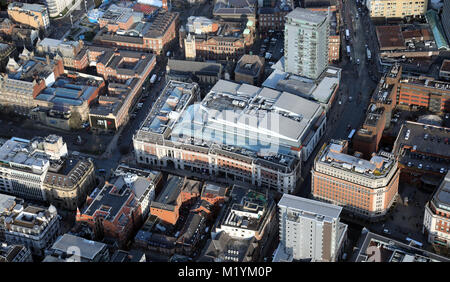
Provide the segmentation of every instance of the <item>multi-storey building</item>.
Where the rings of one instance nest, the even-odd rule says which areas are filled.
[[[251,21],[256,22],[256,16],[257,0],[236,1],[230,0],[218,0],[214,2],[213,15],[214,17],[229,20],[241,20],[244,18]]]
[[[402,65],[394,64],[388,72],[383,77],[379,82],[371,98],[371,103],[369,104],[365,119],[362,126],[356,132],[352,141],[354,150],[362,153],[368,159],[374,152],[378,152],[380,142],[384,129],[390,127],[392,112],[397,104],[398,80],[400,79],[402,72]]]
[[[443,7],[441,15],[441,21],[445,34],[447,38],[447,42],[450,42],[450,23],[447,19],[448,15],[450,15],[450,2],[448,1],[443,1]]]
[[[49,16],[52,17],[58,17],[61,13],[67,9],[70,9],[74,3],[79,1],[77,0],[45,0],[46,3],[48,8]]]
[[[76,55],[80,52],[84,45],[83,40],[77,41],[65,41],[54,39],[49,38],[45,38],[38,42],[36,46],[36,53],[45,57],[48,54],[52,56],[56,56],[58,55],[62,58],[64,67],[67,68],[76,69],[75,62]]]
[[[60,75],[64,73],[64,69],[62,60],[53,60],[37,57],[33,57],[29,59],[22,61],[18,65],[12,58],[10,63],[7,66],[7,74],[0,74],[0,91],[3,95],[0,95],[0,104],[4,110],[11,108],[16,114],[28,115],[31,109],[35,107],[36,105],[35,99],[41,91],[54,82]]]
[[[215,228],[212,232],[217,233],[224,232],[233,238],[240,239],[250,239],[253,237],[258,241],[267,238],[267,233],[269,233],[273,227],[273,223],[277,220],[275,219],[276,211],[276,206],[273,200],[266,195],[251,189],[243,188],[245,187],[234,186],[231,192],[232,201]]]
[[[23,245],[10,245],[6,243],[1,243],[0,248],[0,262],[33,262],[32,256],[30,251],[28,247],[26,247]]]
[[[416,185],[422,188],[434,191],[439,184],[439,181],[443,174],[450,170],[449,162],[450,158],[449,128],[416,122],[406,121],[401,127],[393,147],[393,152],[397,157],[401,172],[402,182],[408,182]],[[423,176],[428,174],[428,181]],[[433,178],[438,180],[438,181],[429,181]]]
[[[408,245],[394,239],[370,232],[364,227],[362,230],[361,235],[354,250],[355,250],[350,261],[353,262],[382,262],[386,263],[389,262],[406,262],[410,263],[427,262],[449,262],[450,260],[447,258],[414,246]]]
[[[324,132],[326,117],[325,111],[319,104],[289,93],[221,80],[210,91],[201,103],[191,105],[194,101],[198,101],[198,85],[171,81],[166,86],[139,130],[133,137],[133,141],[137,162],[141,164],[169,169],[187,170],[227,182],[242,181],[249,184],[291,192],[296,186],[301,160],[307,160]]]
[[[274,262],[298,260],[306,260],[324,262],[334,262],[338,260],[345,244],[347,236],[347,225],[340,222],[341,207],[287,194],[284,194],[278,204],[279,210],[279,221],[280,229],[279,233],[280,243],[274,255]]]
[[[206,22],[206,18],[195,18],[191,18],[186,28],[186,32],[184,35],[184,49],[186,59],[196,59],[201,58],[207,60],[236,60],[246,53],[253,44],[255,35],[255,23],[249,20],[245,22],[240,22],[210,21]]]
[[[155,181],[159,181],[161,177],[159,173],[150,171],[143,171],[141,176],[136,175],[137,172],[125,166],[119,166],[117,174],[107,181],[101,189],[96,188],[88,198],[87,203],[83,209],[77,211],[76,220],[79,223],[87,223],[94,232],[97,238],[107,237],[116,239],[120,244],[124,244],[128,240],[130,235],[145,221],[150,209],[150,204],[153,199],[155,192]]]
[[[162,12],[157,14],[151,22],[136,22],[127,30],[120,30],[114,31],[114,29],[108,31],[106,26],[98,32],[93,41],[102,45],[106,45],[129,50],[146,51],[150,51],[156,54],[162,54],[175,39],[177,34],[177,28],[179,16],[179,13],[175,12]]]
[[[340,47],[341,43],[340,40],[339,17],[340,15],[336,7],[337,6],[327,7],[320,7],[322,8],[312,6],[314,8],[307,8],[312,11],[325,12],[330,12],[329,17],[329,22],[330,26],[329,30],[328,55],[328,59],[329,63],[331,63],[339,61],[340,55]],[[324,2],[329,2],[328,0]]]
[[[347,154],[347,141],[332,141],[331,143],[323,147],[316,157],[312,170],[312,193],[314,198],[344,207],[348,213],[358,217],[372,221],[382,219],[394,202],[396,198],[398,190],[399,176],[400,172],[393,155],[383,152],[373,156],[369,161],[356,157]]]
[[[112,4],[105,13],[104,13],[99,17],[98,21],[100,28],[105,28],[109,31],[115,32],[119,30],[129,30],[133,24],[142,20],[143,16],[143,12],[134,12],[132,8],[120,7],[114,4]]]
[[[78,159],[71,157],[67,157],[68,152],[66,144],[60,136],[51,135],[44,138],[37,137],[31,140],[26,140],[17,138],[13,138],[5,142],[0,149],[0,159],[2,164],[0,167],[0,191],[31,200],[47,201],[59,207],[71,210],[74,210],[85,201],[86,196],[91,190],[95,182],[94,166],[91,161]]]
[[[89,61],[89,65],[96,65],[97,73],[109,81],[108,86],[108,95],[103,95],[99,97],[98,102],[90,109],[89,118],[91,128],[98,130],[116,130],[128,121],[130,108],[135,104],[142,89],[144,82],[148,77],[156,65],[156,56],[152,54],[129,51],[121,51],[105,48],[93,48],[92,52],[89,46],[89,51],[85,53],[86,63]]]
[[[53,245],[53,246],[44,252],[46,256],[42,262],[109,262],[109,251],[106,244],[94,241],[89,240],[67,233],[60,236]]]
[[[166,81],[174,80],[178,81],[187,82],[196,82],[200,84],[213,85],[219,80],[224,78],[224,72],[223,67],[220,63],[210,62],[204,62],[188,60],[184,60],[168,59],[166,67]]]
[[[88,121],[89,115],[90,107],[100,94],[102,94],[105,88],[105,81],[100,77],[74,72],[66,72],[66,74],[59,76],[52,85],[47,87],[38,94],[34,100],[36,107],[31,110],[30,115],[31,119],[38,121],[49,126],[55,127],[67,130],[76,129],[81,129],[84,122]]]
[[[174,225],[178,222],[180,208],[185,203],[191,201],[191,200],[200,196],[201,182],[177,176],[170,175],[163,190],[157,198],[151,202],[150,211],[151,215],[157,216],[161,220],[170,224]]]
[[[41,29],[45,30],[49,28],[50,24],[49,18],[46,6],[38,4],[31,4],[19,2],[13,2],[8,5],[8,15],[11,20],[20,24],[31,27],[35,29]]]
[[[423,16],[427,10],[428,0],[413,0],[415,1],[407,0],[367,0],[366,3],[367,9],[368,7],[370,17],[375,18],[380,18],[378,17],[387,18],[402,18],[410,16]]]
[[[284,1],[276,0],[274,5],[259,5],[258,12],[258,31],[262,36],[266,36],[270,34],[274,34],[285,31],[284,30],[285,16],[291,11],[293,10],[293,1]]]
[[[306,9],[297,8],[286,16],[284,36],[285,43],[284,45],[285,71],[291,73],[313,79],[317,79],[328,65],[328,45],[330,29],[329,24],[329,18],[327,13],[311,11]]]
[[[258,86],[260,85],[264,76],[264,71],[265,59],[256,55],[248,55],[246,54],[241,57],[237,63],[234,71],[235,73],[235,81],[241,83],[245,83],[253,85]]]
[[[20,244],[30,249],[34,255],[42,256],[45,249],[51,246],[58,236],[60,231],[60,220],[55,207],[51,205],[49,208],[45,208],[28,204],[14,197],[0,194],[0,233],[8,244]]]
[[[447,173],[440,185],[435,192],[431,200],[426,204],[422,232],[428,236],[428,242],[434,244],[442,245],[446,247],[450,247],[450,197],[449,199],[450,191],[450,172]]]

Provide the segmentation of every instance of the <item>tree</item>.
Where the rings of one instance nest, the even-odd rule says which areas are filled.
[[[82,127],[83,121],[80,113],[76,111],[75,111],[73,112],[72,112],[71,116],[69,119],[69,125],[71,129],[79,129]]]

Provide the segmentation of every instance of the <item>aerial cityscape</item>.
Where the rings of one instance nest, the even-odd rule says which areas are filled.
[[[5,0],[0,6],[0,262],[104,262],[113,263],[168,262],[189,263],[256,262],[276,266],[275,262],[450,262],[450,0]],[[270,276],[271,268],[243,270],[243,276]],[[197,273],[191,266],[178,276],[213,277],[211,270]],[[230,267],[221,276],[239,276]]]

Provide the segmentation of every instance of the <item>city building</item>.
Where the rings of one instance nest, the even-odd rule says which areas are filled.
[[[47,4],[49,16],[52,17],[57,17],[64,12],[65,12],[69,9],[77,2],[78,6],[80,4],[78,1],[68,0],[45,0],[46,5]]]
[[[36,46],[36,53],[41,56],[49,55],[53,57],[58,55],[62,58],[64,67],[71,69],[76,69],[75,61],[76,55],[80,52],[84,45],[83,40],[77,41],[65,41],[54,39],[49,38],[45,38],[38,42]]]
[[[427,10],[428,2],[427,0],[418,0],[414,1],[408,0],[366,0],[366,6],[369,11],[370,18],[398,18],[413,17],[424,16]]]
[[[83,203],[93,187],[95,182],[95,177],[94,166],[92,161],[76,158],[72,156],[68,156],[67,146],[60,136],[50,135],[44,138],[40,137],[36,137],[30,140],[15,138],[6,141],[0,148],[0,159],[2,163],[0,170],[3,174],[0,177],[0,191],[30,200],[47,201],[58,207],[70,210],[74,210]]]
[[[394,64],[387,73],[384,74],[373,93],[366,114],[366,116],[362,125],[356,132],[351,141],[353,145],[353,149],[363,154],[364,157],[369,158],[371,157],[372,153],[378,152],[381,138],[385,129],[390,127],[392,117],[392,113],[397,104],[397,95],[399,87],[399,83],[398,82],[402,74],[402,66],[398,64]],[[360,96],[356,99],[361,99]]]
[[[315,102],[320,103],[324,109],[328,112],[331,108],[334,102],[340,85],[342,69],[331,66],[328,66],[318,79],[314,80],[289,73],[284,71],[284,58],[282,58],[271,68],[275,69],[263,83],[262,86],[274,89],[280,91],[285,91]]]
[[[441,79],[450,80],[450,60],[448,59],[444,59],[441,65],[440,72],[439,71],[439,76]]]
[[[168,59],[166,70],[165,80],[168,81],[173,80],[190,83],[195,82],[204,85],[214,85],[219,80],[224,78],[224,71],[222,65],[218,63],[210,62],[203,62],[188,60],[182,60]]]
[[[273,262],[292,261],[305,261],[305,260],[317,262],[337,262],[341,255],[347,238],[347,225],[340,222],[341,207],[287,194],[284,194],[278,204],[279,209],[280,243],[274,255]]]
[[[74,211],[85,203],[86,198],[95,186],[96,178],[94,165],[92,161],[83,159],[71,158],[70,157],[65,160],[58,162],[51,162],[47,173],[44,180],[44,189],[47,201],[53,204],[57,207]]]
[[[394,202],[398,192],[399,177],[400,171],[393,155],[385,152],[380,152],[376,155],[374,154],[369,161],[364,159],[347,154],[348,141],[332,141],[325,145],[318,154],[315,160],[312,170],[312,194],[314,198],[337,205],[342,206],[346,212],[355,217],[359,217],[371,221],[376,221],[382,219]]]
[[[221,232],[214,237],[208,240],[197,262],[254,262],[257,258],[258,253],[257,248],[258,244],[255,237],[252,237],[248,239],[238,239],[231,236],[226,232]]]
[[[4,143],[0,148],[0,159],[1,161],[0,170],[2,174],[0,178],[0,192],[11,194],[27,199],[46,201],[46,196],[44,186],[45,178],[50,166],[51,157],[47,154],[51,150],[38,148],[40,141],[35,142],[18,138],[12,138]],[[60,148],[57,148],[62,157],[67,154],[67,148],[65,143],[58,143],[54,144]]]
[[[39,40],[39,34],[38,30],[33,29],[29,28],[24,28],[14,27],[12,30],[11,38],[12,42],[16,46],[24,46],[29,49],[33,49],[36,44]]]
[[[156,66],[156,56],[148,53],[107,49],[100,48],[100,50],[94,49],[85,53],[85,57],[89,57],[90,64],[95,64],[98,74],[101,75],[108,81],[107,95],[103,95],[99,96],[97,103],[92,106],[89,113],[89,120],[91,128],[98,131],[115,131],[128,121],[130,108],[136,103],[142,90],[142,87],[145,81]]]
[[[11,20],[19,24],[40,30],[47,30],[50,25],[49,17],[46,6],[39,4],[31,4],[20,2],[13,2],[8,5],[8,15]]]
[[[235,185],[231,192],[231,196],[232,200],[223,216],[215,227],[215,230],[211,231],[216,234],[221,232],[225,232],[233,238],[238,239],[249,239],[253,237],[258,241],[266,242],[268,236],[267,235],[274,226],[276,211],[276,206],[273,200],[266,195],[253,190]]]
[[[450,42],[450,23],[447,19],[448,15],[450,15],[450,2],[446,1],[444,1],[441,16],[441,22],[443,26],[443,29],[445,33],[447,40],[447,42]]]
[[[437,126],[410,121],[406,121],[402,126],[395,141],[392,152],[397,156],[401,174],[402,181],[416,184],[420,187],[434,191],[439,184],[441,178],[450,168],[449,162],[450,155],[449,146],[450,148],[449,137],[450,129],[445,127]]]
[[[1,243],[0,248],[0,262],[33,262],[32,256],[30,250],[26,247],[23,245],[10,245],[6,243]]]
[[[123,30],[125,31],[129,30],[134,23],[141,21],[143,17],[143,13],[139,12],[134,12],[132,8],[122,7],[113,4],[99,17],[98,22],[100,28],[105,28],[109,31],[115,32],[119,30]]]
[[[339,19],[340,15],[338,10],[337,10],[336,6],[331,6],[322,7],[320,2],[317,0],[317,7],[312,3],[306,4],[305,2],[305,6],[310,6],[309,10],[313,11],[324,12],[329,12],[329,25],[330,23],[328,42],[328,63],[338,62],[340,58],[340,44],[341,46],[340,37],[340,32]],[[333,2],[331,1],[324,1],[323,4],[326,4],[326,2]]]
[[[354,249],[355,250],[350,261],[355,262],[406,262],[412,263],[423,262],[449,262],[449,259],[413,246],[400,242],[391,238],[385,237],[371,232],[364,227],[359,238],[357,245]]]
[[[169,169],[178,169],[209,175],[226,182],[242,181],[248,184],[287,191],[292,191],[296,186],[301,160],[307,160],[323,134],[326,121],[325,111],[319,104],[289,93],[221,80],[210,91],[201,103],[192,104],[197,98],[197,86],[173,81],[169,82],[140,128],[133,138],[136,159],[139,164]]]
[[[214,2],[213,15],[216,18],[230,20],[242,20],[243,18],[247,20],[256,21],[256,10],[258,5],[257,0],[218,0]]]
[[[176,34],[178,23],[179,13],[175,12],[161,12],[152,18],[151,22],[141,21],[136,22],[128,27],[128,25],[124,26],[115,25],[109,31],[108,28],[109,24],[100,30],[92,41],[101,45],[115,47],[130,50],[151,52],[158,55],[163,54],[168,47],[176,38]]]
[[[187,202],[192,202],[193,199],[200,196],[201,182],[177,176],[170,175],[167,180],[163,190],[156,199],[151,202],[150,209],[150,213],[165,222],[175,225],[179,218],[180,207]]]
[[[429,243],[434,244],[441,245],[445,247],[450,247],[450,197],[449,199],[450,191],[450,172],[448,172],[435,192],[431,200],[426,204],[422,231],[427,237]]]
[[[435,56],[439,55],[439,46],[436,41],[430,24],[400,24],[398,25],[381,25],[375,27],[378,43],[379,51],[379,55],[382,64],[388,64],[392,61],[405,61],[405,58],[412,59]]]
[[[293,10],[293,1],[289,1],[275,0],[273,5],[258,5],[258,30],[261,35],[265,37],[269,35],[284,32],[285,16]]]
[[[38,121],[46,125],[67,130],[76,129],[81,129],[83,124],[89,120],[90,107],[98,97],[98,96],[104,92],[105,85],[105,81],[100,77],[73,72],[67,72],[58,77],[52,85],[45,88],[36,96],[34,101],[36,106],[30,113],[31,119]]]
[[[311,11],[306,9],[296,8],[286,16],[284,36],[284,47],[285,71],[291,73],[313,79],[317,79],[328,65],[328,49],[330,29],[329,17],[328,13]]]
[[[45,249],[51,246],[58,236],[60,231],[60,218],[55,207],[51,205],[47,208],[42,207],[29,204],[15,197],[2,194],[0,194],[0,233],[4,237],[4,241],[11,245],[20,244],[30,249],[33,255],[43,256]]]
[[[146,262],[146,257],[144,252],[137,250],[123,251],[125,250],[117,250],[111,257],[110,261],[109,262],[117,263],[122,262],[131,263],[142,262]]]
[[[1,43],[0,44],[0,72],[5,72],[6,70],[6,66],[10,58],[11,57],[15,57],[13,56],[17,53],[16,48],[13,44]]]
[[[12,57],[7,65],[7,73],[0,74],[0,91],[3,95],[0,95],[0,103],[3,111],[13,111],[17,114],[28,116],[30,112],[36,105],[35,99],[42,90],[54,83],[57,78],[64,73],[64,69],[62,60],[53,60],[46,58],[32,56],[28,59],[19,61],[18,64]]]
[[[303,1],[304,8],[315,8],[322,7],[326,8],[331,6],[335,6],[340,2],[337,0],[303,0],[302,3]]]
[[[45,251],[46,256],[42,262],[109,262],[109,251],[106,244],[89,240],[67,233],[60,236],[56,241],[51,248]]]
[[[212,20],[202,17],[190,17],[186,26],[186,31],[183,35],[184,41],[184,50],[186,59],[196,60],[200,59],[205,60],[218,60],[235,61],[249,51],[254,42],[255,34],[255,22],[250,20],[237,22]]]
[[[119,245],[125,244],[129,237],[146,219],[150,210],[150,205],[155,194],[155,188],[162,177],[159,172],[140,170],[121,165],[117,169],[113,176],[107,181],[101,189],[96,188],[88,198],[85,207],[77,211],[76,219],[77,223],[87,223],[92,230],[97,238],[107,237],[118,241]]]
[[[265,59],[256,55],[250,55],[246,54],[241,57],[237,63],[234,71],[235,77],[235,81],[239,83],[246,83],[252,85],[259,86],[262,82],[264,75],[264,69]]]

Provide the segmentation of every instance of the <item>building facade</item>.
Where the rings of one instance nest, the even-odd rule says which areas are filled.
[[[324,146],[317,156],[312,169],[312,193],[315,199],[324,201],[344,207],[344,210],[355,216],[371,221],[381,219],[392,205],[397,196],[400,171],[394,156],[388,153],[380,153],[372,157],[369,161],[356,157],[347,154],[347,141],[333,141],[329,144]]]
[[[375,18],[381,17],[386,18],[403,18],[409,16],[422,16],[426,13],[428,4],[428,0],[417,0],[413,1],[409,0],[367,0],[366,3],[367,9],[368,7],[370,17]]]
[[[432,244],[437,244],[446,247],[450,247],[450,202],[448,196],[450,192],[450,172],[448,172],[435,192],[431,200],[426,204],[422,232],[428,236],[428,242]]]
[[[280,229],[279,233],[280,243],[275,253],[273,261],[276,262],[298,260],[310,260],[316,262],[334,262],[338,260],[344,246],[347,236],[347,225],[340,222],[340,215],[342,208],[340,207],[312,200],[291,195],[285,193],[278,204],[279,210],[279,219]]]
[[[49,28],[50,24],[49,17],[46,6],[38,4],[30,4],[19,2],[13,2],[8,5],[8,15],[11,20],[20,24],[31,27],[35,29],[41,29],[45,30]]]
[[[285,71],[316,80],[328,65],[328,49],[330,28],[329,23],[329,18],[326,12],[316,12],[300,8],[296,8],[286,16],[284,36],[285,44],[284,43]]]
[[[60,232],[60,218],[57,213],[56,208],[52,205],[48,208],[41,207],[27,204],[17,198],[0,194],[2,209],[0,216],[0,233],[3,233],[4,239],[8,244],[19,244],[23,245],[31,250],[32,254],[42,256],[45,249],[51,246],[58,236]]]
[[[10,245],[6,243],[1,243],[0,248],[0,262],[33,262],[32,256],[30,250],[26,247],[23,245]]]
[[[72,3],[78,2],[77,0],[73,1],[74,0],[46,0],[47,5],[50,18],[51,17],[58,17],[60,14],[61,13],[67,9],[70,9],[72,5]]]
[[[326,115],[320,105],[289,93],[243,84],[220,80],[201,103],[192,105],[198,98],[198,86],[179,82],[170,81],[158,99],[155,105],[133,139],[137,163],[160,168],[185,170],[216,177],[224,181],[242,181],[254,185],[286,191],[291,191],[295,188],[302,160],[306,160],[314,149],[324,130]],[[254,116],[259,116],[263,120],[255,121]],[[268,119],[271,119],[271,128],[267,127]],[[290,111],[291,116],[282,114]],[[211,134],[212,129],[216,130],[216,134]],[[167,112],[168,107],[175,110]],[[267,98],[267,105],[263,102]],[[220,135],[217,130],[221,128]]]

